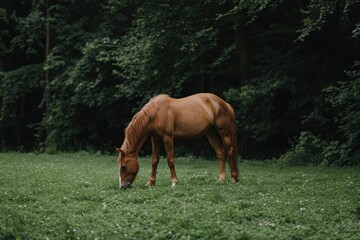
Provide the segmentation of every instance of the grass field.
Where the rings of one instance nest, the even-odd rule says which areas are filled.
[[[170,174],[165,160],[161,158],[156,186],[152,188],[145,187],[150,173],[150,158],[140,158],[140,172],[131,189],[124,191],[118,189],[118,174],[116,168],[116,157],[96,155],[79,154],[43,155],[10,153],[0,155],[0,239],[360,239],[360,168],[338,168],[288,167],[260,162],[240,162],[240,182],[234,184],[228,180],[222,183],[216,183],[219,170],[218,162],[187,158],[178,158],[176,165],[179,182],[175,188],[171,188]]]

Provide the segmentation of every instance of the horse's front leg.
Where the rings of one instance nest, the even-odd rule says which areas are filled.
[[[153,186],[155,185],[157,169],[158,164],[159,160],[159,154],[161,146],[161,139],[155,137],[151,137],[152,147],[152,169],[149,181],[146,185],[149,186]]]
[[[168,165],[170,169],[172,181],[172,187],[174,187],[175,186],[177,182],[177,178],[175,168],[174,149],[173,137],[171,136],[165,135],[164,138],[164,142],[166,153],[168,164]]]

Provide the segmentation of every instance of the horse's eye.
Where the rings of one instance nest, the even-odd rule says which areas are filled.
[[[124,172],[126,171],[126,165],[122,165],[124,166],[121,166],[121,171]]]

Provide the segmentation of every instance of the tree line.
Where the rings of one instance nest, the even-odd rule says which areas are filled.
[[[360,163],[360,0],[336,0],[332,1],[298,0],[291,1],[279,0],[206,0],[202,1],[142,0],[42,0],[23,1],[2,0],[0,7],[0,149],[49,152],[87,150],[108,152],[114,144],[120,146],[123,136],[123,129],[137,110],[153,96],[163,93],[176,97],[181,97],[200,92],[213,92],[231,103],[236,111],[240,154],[245,157],[264,158],[280,157],[283,161],[297,164],[352,165]],[[178,154],[210,154],[205,141],[179,142]]]

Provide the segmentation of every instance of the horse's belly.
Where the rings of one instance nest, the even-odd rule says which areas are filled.
[[[174,131],[175,138],[176,137],[183,138],[187,138],[196,137],[202,135],[208,130],[211,125],[210,123],[202,122],[203,123],[189,122],[182,122],[184,123],[179,123],[175,126]]]

